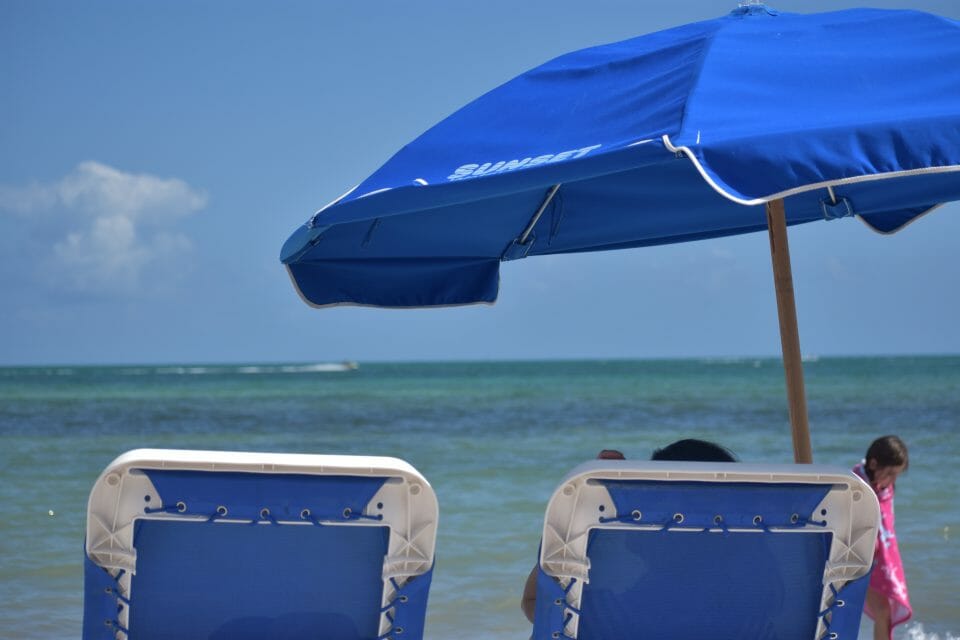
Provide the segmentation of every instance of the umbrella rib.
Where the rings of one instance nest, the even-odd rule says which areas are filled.
[[[669,152],[686,156],[692,163],[700,175],[712,189],[732,202],[748,206],[763,204],[795,195],[823,188],[923,175],[960,172],[960,164],[917,168],[858,175],[805,184],[768,195],[750,199],[736,195],[720,184],[709,174],[693,150],[687,146],[675,146],[666,133],[661,139],[665,147]]]
[[[553,198],[562,184],[556,184],[551,187],[542,203],[535,213],[525,229],[519,238],[517,244],[521,245],[525,244],[534,227]]]

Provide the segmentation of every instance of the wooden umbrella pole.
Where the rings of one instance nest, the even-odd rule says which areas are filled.
[[[812,454],[797,319],[786,225],[784,201],[779,199],[767,203],[766,208],[780,329],[782,352],[785,372],[795,463],[812,463]]]

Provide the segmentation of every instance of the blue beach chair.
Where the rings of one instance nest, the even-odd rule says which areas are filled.
[[[356,640],[421,638],[433,563],[438,514],[437,498],[427,481],[410,465],[395,458],[164,450],[140,450],[128,452],[109,464],[90,492],[86,540],[83,639],[138,640],[159,638],[264,639],[322,638]]]
[[[534,635],[535,640],[647,638],[686,639],[739,639],[853,640],[857,637],[879,521],[879,509],[873,492],[863,481],[844,469],[815,465],[765,465],[728,463],[647,462],[599,460],[576,467],[559,486],[547,507],[539,564]]]

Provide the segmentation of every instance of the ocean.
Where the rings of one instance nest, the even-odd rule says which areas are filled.
[[[782,366],[777,359],[747,359],[401,363],[361,363],[356,371],[335,372],[300,364],[0,368],[0,499],[8,514],[0,523],[0,638],[79,638],[82,615],[82,551],[88,490],[104,466],[125,450],[147,447],[381,455],[405,458],[427,476],[438,496],[441,514],[436,566],[428,610],[427,638],[526,638],[530,630],[518,607],[522,585],[535,559],[546,501],[565,472],[605,448],[618,448],[632,458],[648,458],[653,449],[685,436],[718,441],[749,462],[792,462]],[[850,467],[861,458],[872,438],[892,432],[901,436],[910,448],[911,466],[897,484],[897,525],[915,619],[896,635],[914,640],[955,640],[960,634],[960,498],[960,357],[821,358],[804,362],[815,461]],[[860,638],[869,638],[870,624],[865,622]]]

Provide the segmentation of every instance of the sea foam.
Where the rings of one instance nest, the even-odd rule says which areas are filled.
[[[960,636],[955,635],[951,632],[947,632],[943,635],[934,632],[929,633],[925,632],[923,624],[919,622],[911,622],[905,628],[906,634],[904,637],[908,640],[960,640]]]

